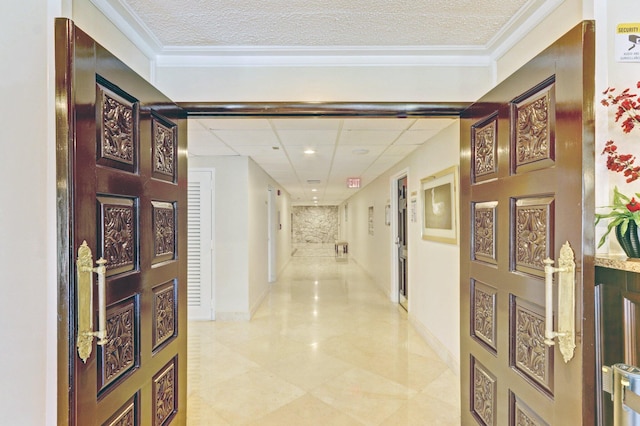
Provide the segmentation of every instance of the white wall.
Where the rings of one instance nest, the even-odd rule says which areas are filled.
[[[393,241],[391,227],[384,224],[384,206],[390,201],[390,182],[393,176],[408,169],[408,193],[417,192],[417,222],[409,222],[408,234],[409,266],[408,290],[409,298],[409,317],[416,328],[450,367],[455,371],[459,371],[459,245],[440,243],[422,240],[420,222],[422,202],[419,195],[420,179],[459,163],[459,123],[455,122],[436,135],[408,157],[393,167],[379,178],[369,184],[348,200],[348,221],[345,225],[349,236],[350,257],[363,267],[378,286],[391,297],[393,277],[390,262],[381,262],[380,259],[390,259]],[[374,236],[368,235],[368,206],[374,206]]]
[[[153,82],[154,62],[148,57],[129,39],[88,0],[67,0],[73,2],[73,6],[72,19],[76,25],[93,38],[100,44],[125,63],[137,73],[148,81]]]
[[[249,307],[248,301],[249,297],[248,281],[249,277],[249,232],[248,228],[249,218],[249,206],[247,194],[248,182],[248,157],[230,156],[228,157],[189,157],[189,166],[198,168],[210,167],[215,169],[214,207],[215,231],[215,300],[216,319],[221,320],[243,319],[248,317]]]
[[[251,67],[158,67],[156,73],[157,86],[168,96],[176,101],[257,102],[284,101],[369,101],[469,101],[477,99],[491,88],[491,69],[487,67],[407,67],[361,66],[341,67],[337,66],[321,67]]]
[[[0,370],[3,385],[0,391],[1,423],[9,425],[40,425],[56,423],[57,312],[56,225],[55,192],[55,136],[53,75],[53,17],[62,14],[63,1],[26,0],[19,3],[0,1],[0,23],[3,29],[4,40],[0,45],[0,90],[2,94],[0,138],[4,153],[0,158],[0,268],[2,274],[0,306],[0,341],[3,349]]]
[[[248,166],[249,179],[248,183],[249,231],[248,235],[249,239],[248,263],[249,267],[248,283],[249,291],[249,307],[251,316],[269,292],[268,273],[268,187],[271,186],[276,191],[276,206],[275,210],[287,215],[290,210],[290,198],[287,192],[282,190],[280,186],[262,169],[253,160],[249,159]],[[276,230],[276,270],[279,274],[290,259],[291,247],[290,231],[283,224],[283,230]],[[280,189],[280,195],[277,194]]]
[[[206,167],[215,168],[215,265],[215,283],[216,319],[221,321],[240,320],[248,320],[258,307],[268,291],[267,214],[268,185],[280,190],[280,186],[250,158],[242,156],[191,156],[189,160],[189,166],[199,168]],[[290,258],[291,246],[289,228],[290,198],[286,191],[281,190],[281,195],[276,197],[276,211],[280,211],[283,228],[276,236],[277,272],[282,271]]]
[[[547,2],[551,4],[560,4],[546,16],[542,22],[525,35],[522,39],[506,52],[500,53],[496,60],[496,71],[494,85],[502,81],[559,38],[584,19],[593,19],[591,5],[586,0],[556,0]],[[618,4],[618,0],[608,2]],[[597,2],[603,1],[606,3],[606,0],[593,0]],[[605,3],[599,7],[607,7]],[[634,4],[635,9],[638,5]]]
[[[640,93],[640,89],[635,88],[637,83],[640,79],[640,63],[617,62],[615,51],[615,27],[621,23],[640,23],[640,9],[636,0],[619,0],[613,1],[596,0],[596,14],[597,22],[596,29],[597,53],[596,70],[597,74],[596,85],[596,145],[595,149],[596,177],[596,207],[610,205],[613,188],[617,186],[620,191],[630,196],[640,192],[640,181],[626,183],[623,175],[606,170],[606,156],[601,155],[606,141],[613,139],[618,147],[619,152],[632,154],[638,157],[634,164],[640,167],[640,146],[638,142],[640,135],[640,128],[636,128],[629,134],[624,134],[619,125],[614,122],[614,109],[601,106],[602,92],[609,87],[614,87],[620,91],[627,87],[631,88],[632,93]],[[612,232],[606,244],[596,251],[600,253],[621,254],[622,250],[616,240]],[[606,229],[606,221],[596,227],[596,244]],[[604,213],[609,209],[596,209],[596,212]],[[599,24],[606,22],[606,25]]]

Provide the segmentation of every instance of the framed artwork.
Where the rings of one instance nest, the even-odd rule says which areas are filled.
[[[390,226],[391,220],[390,208],[391,208],[390,204],[386,204],[388,205],[385,205],[385,225]]]
[[[421,179],[421,189],[423,209],[422,226],[422,239],[429,240],[453,244],[457,244],[457,214],[458,170],[458,166],[454,166],[427,177]]]

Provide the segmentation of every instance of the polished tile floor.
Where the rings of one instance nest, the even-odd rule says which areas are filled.
[[[459,425],[459,380],[425,343],[408,322],[406,312],[388,300],[360,268],[346,256],[335,258],[331,247],[298,247],[293,257],[250,322],[193,322],[189,323],[188,352],[188,425],[226,425],[294,426],[314,425]]]

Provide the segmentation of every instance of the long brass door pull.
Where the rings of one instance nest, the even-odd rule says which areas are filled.
[[[101,257],[97,262],[98,266],[94,268],[92,252],[84,240],[78,251],[78,255],[76,263],[77,275],[77,328],[78,330],[77,341],[78,354],[85,364],[92,351],[92,345],[94,336],[98,338],[97,345],[103,345],[107,343],[106,332],[106,300],[105,289],[106,265],[107,261]],[[99,305],[98,330],[94,332],[93,325],[93,273],[96,273],[98,277],[98,301]]]
[[[560,350],[566,363],[574,357],[575,341],[575,268],[574,253],[567,241],[561,248],[557,269],[552,266],[554,262],[551,258],[544,259],[545,283],[545,344],[551,346],[555,344],[554,338],[558,338]],[[553,331],[553,273],[558,273],[558,331]]]

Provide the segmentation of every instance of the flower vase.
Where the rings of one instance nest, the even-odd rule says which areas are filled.
[[[615,233],[617,240],[627,256],[630,258],[640,258],[640,239],[638,233],[638,227],[634,220],[628,221],[628,226],[625,233],[622,235],[621,229],[621,225],[617,225],[615,228]]]

